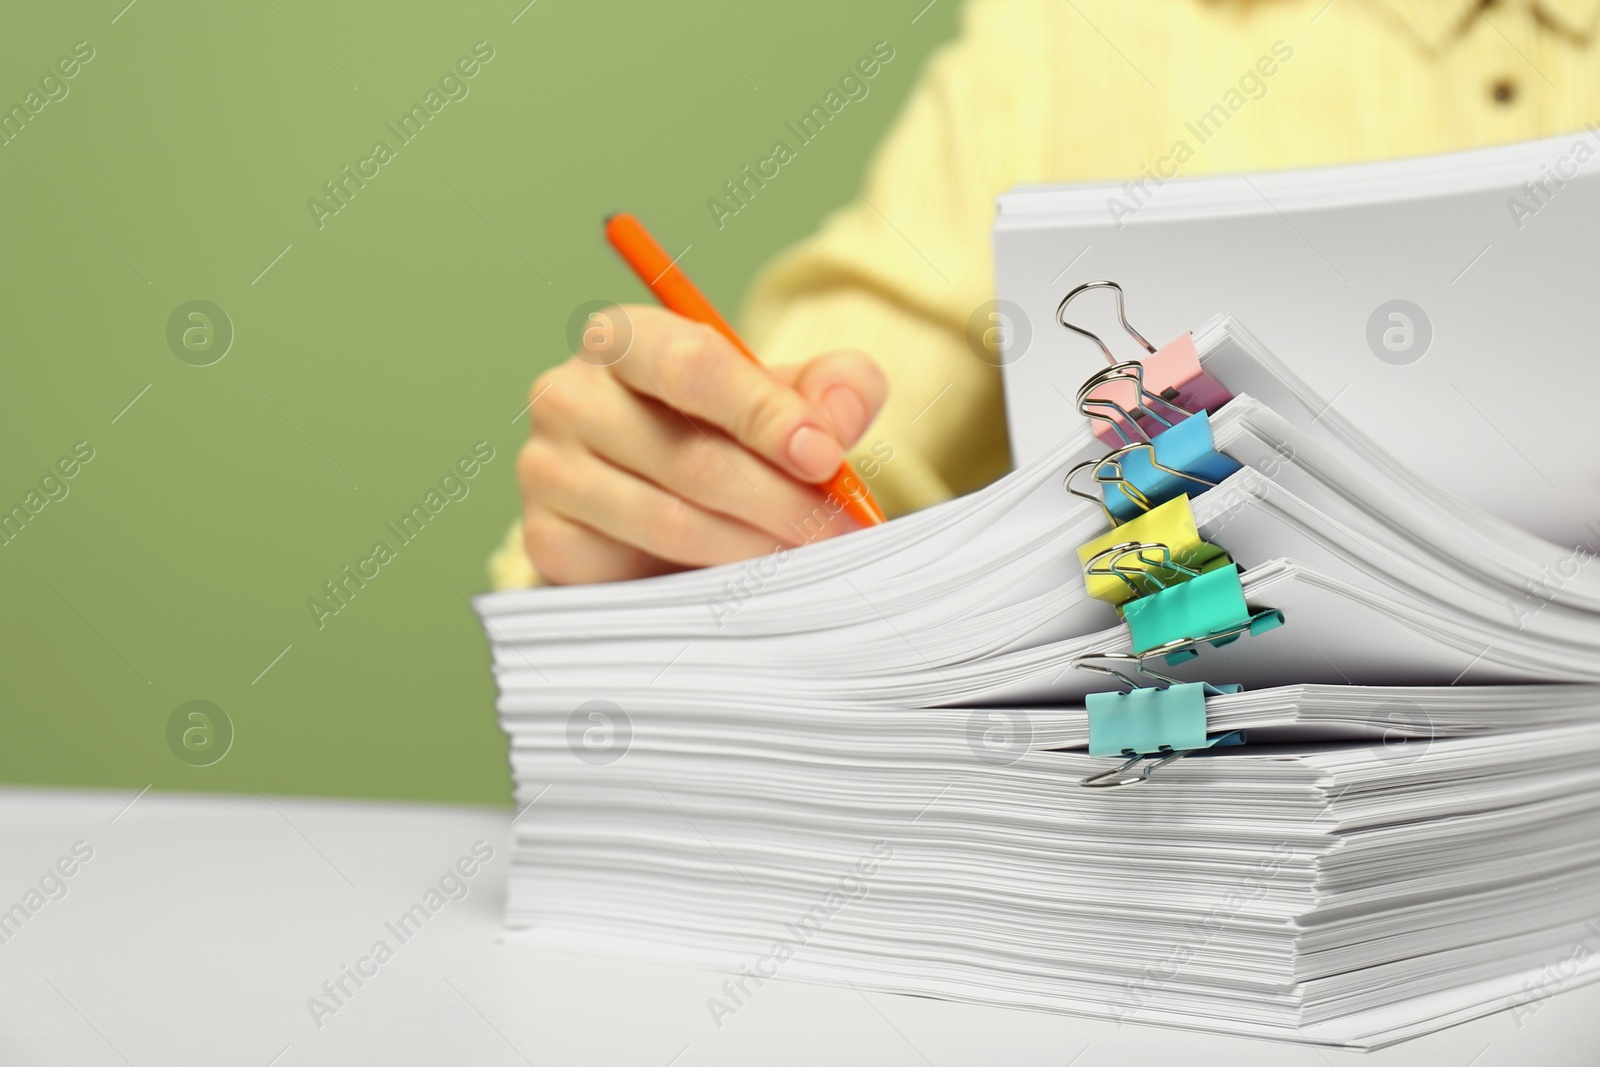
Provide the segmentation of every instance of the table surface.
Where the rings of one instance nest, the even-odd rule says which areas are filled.
[[[1592,1065],[1600,1059],[1600,984],[1562,992],[1517,1013],[1503,1012],[1368,1055],[771,980],[719,1027],[706,1007],[725,979],[714,973],[507,946],[498,939],[506,873],[509,812],[476,808],[293,799],[0,789],[0,915],[18,902],[42,904],[0,947],[0,1062],[10,1067],[38,1064],[288,1067],[317,1064],[625,1064],[649,1067],[749,1064],[1005,1064],[1086,1067],[1134,1062],[1208,1065],[1426,1064],[1459,1067]],[[441,907],[402,943],[389,926],[479,842],[494,853]],[[357,965],[370,975],[331,999],[322,987]],[[367,954],[380,938],[395,948],[380,962]]]

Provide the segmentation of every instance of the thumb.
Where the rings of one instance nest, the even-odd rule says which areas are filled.
[[[882,371],[871,357],[857,350],[841,350],[816,356],[804,363],[774,369],[827,420],[837,439],[848,450],[865,434],[885,402],[888,384]]]

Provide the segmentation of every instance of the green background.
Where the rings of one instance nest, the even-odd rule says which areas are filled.
[[[599,240],[601,216],[624,207],[643,216],[715,301],[736,308],[752,272],[851,198],[873,146],[894,120],[930,51],[956,32],[955,0],[769,5],[700,0],[378,3],[248,0],[238,3],[103,0],[10,8],[0,20],[0,105],[16,104],[81,39],[97,54],[0,154],[4,419],[0,509],[16,505],[78,440],[96,455],[0,554],[5,666],[0,681],[0,780],[125,788],[346,795],[505,803],[510,792],[482,631],[464,598],[486,589],[485,560],[517,510],[514,467],[530,380],[566,354],[567,318],[585,301],[644,296]],[[870,89],[719,232],[705,203],[746,163],[754,164],[879,39],[897,49]],[[497,450],[463,501],[451,503],[319,632],[306,601],[387,532],[480,439]],[[221,305],[236,331],[226,358],[202,368],[178,360],[165,339],[173,310],[195,298]],[[168,717],[195,698],[222,706],[236,729],[231,750],[212,766],[188,766],[167,747]],[[480,39],[496,54],[414,142],[402,147],[386,130]],[[319,231],[306,202],[382,137],[397,155]]]

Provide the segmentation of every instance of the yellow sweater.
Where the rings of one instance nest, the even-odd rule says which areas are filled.
[[[968,348],[966,320],[992,293],[991,227],[996,196],[1016,185],[1262,170],[1436,153],[1558,134],[1600,119],[1599,0],[969,0],[961,36],[936,54],[861,185],[862,195],[832,216],[819,233],[780,257],[756,283],[746,312],[745,333],[766,361],[781,363],[846,346],[870,352],[886,370],[891,386],[887,405],[856,450],[875,494],[891,515],[909,512],[982,486],[1009,469],[999,372]],[[496,588],[519,586],[535,581],[515,528],[490,565]]]

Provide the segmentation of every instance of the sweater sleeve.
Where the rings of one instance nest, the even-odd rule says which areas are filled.
[[[999,372],[993,356],[969,339],[969,322],[979,316],[978,336],[994,289],[990,236],[996,196],[1020,181],[1015,109],[1019,93],[1004,41],[1015,31],[1013,4],[980,2],[968,6],[962,37],[934,55],[899,119],[846,206],[829,218],[820,232],[776,260],[758,279],[745,312],[747,332],[763,358],[777,365],[839,348],[857,348],[876,358],[891,384],[887,404],[852,456],[889,515],[910,512],[985,485],[1009,468]]]

